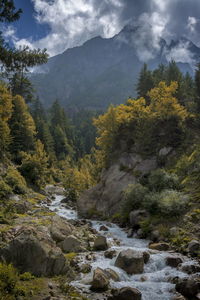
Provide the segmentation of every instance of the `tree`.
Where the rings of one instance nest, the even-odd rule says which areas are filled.
[[[0,0],[0,22],[13,22],[19,19],[22,12],[22,10],[20,9],[16,11],[15,5],[13,0]]]
[[[34,120],[33,119],[29,112],[28,107],[25,102],[23,98],[20,96],[14,96],[12,101],[13,105],[13,111],[12,116],[9,121],[10,130],[11,130],[12,141],[10,145],[10,151],[14,156],[18,160],[18,156],[21,151],[25,151],[26,152],[34,149],[35,141],[35,137],[36,133]]]
[[[152,72],[147,68],[147,64],[144,64],[144,65],[139,75],[138,83],[137,84],[136,89],[138,96],[138,97],[142,97],[146,98],[147,102],[148,105],[149,103],[148,93],[154,86],[153,78],[152,76]]]
[[[51,178],[49,169],[48,168],[48,161],[49,159],[44,149],[44,145],[38,140],[37,139],[35,147],[35,151],[31,153],[22,152],[21,154],[22,158],[22,162],[20,167],[19,169],[23,176],[24,176],[28,183],[38,188],[39,188],[43,187],[46,183],[50,181]]]
[[[8,123],[9,119],[11,118],[12,110],[12,96],[8,90],[5,84],[1,83],[0,84],[0,138],[0,157],[2,158],[5,154],[8,149],[8,147],[10,143],[10,129]]]
[[[197,68],[195,72],[195,84],[196,96],[196,100],[195,100],[197,107],[197,112],[200,113],[200,62],[197,66]]]

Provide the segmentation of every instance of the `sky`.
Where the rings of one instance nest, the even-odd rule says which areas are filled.
[[[15,47],[26,45],[32,48],[47,48],[48,52],[51,56],[59,54],[69,48],[77,46],[82,44],[90,38],[100,35],[106,38],[112,37],[116,34],[127,24],[133,21],[139,21],[142,27],[141,34],[141,38],[151,37],[152,47],[155,47],[161,37],[169,41],[183,36],[187,37],[200,47],[200,0],[14,0],[15,4],[17,8],[22,8],[23,10],[20,20],[9,25],[4,25],[3,31],[5,38],[13,43]],[[140,37],[138,37],[138,47],[141,46]]]

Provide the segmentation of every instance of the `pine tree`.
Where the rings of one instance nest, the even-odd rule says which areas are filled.
[[[147,100],[147,104],[149,104],[149,99],[148,95],[147,95],[150,90],[154,87],[153,77],[152,76],[152,72],[147,68],[147,64],[144,64],[144,65],[139,75],[138,83],[137,84],[136,89],[138,96],[139,97],[143,97]]]
[[[195,100],[197,108],[197,112],[200,113],[200,62],[197,66],[197,68],[195,72],[195,84],[196,96],[196,100]]]
[[[8,122],[11,117],[12,111],[12,95],[11,95],[6,87],[6,85],[2,83],[0,83],[0,138],[0,157],[2,158],[5,154],[8,149],[8,148],[10,141],[10,131],[9,127]]]
[[[33,119],[29,112],[28,107],[25,102],[23,98],[20,96],[17,96],[13,97],[13,111],[11,119],[10,118],[9,123],[11,131],[12,141],[10,146],[10,150],[16,159],[18,158],[18,154],[22,151],[29,151],[34,149],[35,141],[35,137],[36,133],[34,120]]]

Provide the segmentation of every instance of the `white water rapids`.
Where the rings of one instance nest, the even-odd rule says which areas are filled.
[[[136,238],[127,238],[127,234],[120,228],[116,225],[111,223],[100,221],[92,221],[92,225],[98,232],[101,225],[105,225],[110,231],[100,231],[100,234],[106,236],[110,249],[113,249],[119,252],[125,249],[131,249],[145,251],[150,251],[151,256],[149,261],[145,266],[143,274],[133,275],[129,275],[124,271],[114,266],[116,258],[115,256],[112,260],[104,257],[104,251],[94,252],[96,259],[94,262],[90,262],[92,270],[88,275],[82,274],[80,279],[71,283],[75,286],[85,291],[89,290],[90,285],[89,284],[92,278],[93,270],[98,267],[103,269],[110,268],[117,272],[120,277],[120,282],[111,281],[111,287],[115,288],[128,287],[133,287],[139,289],[142,294],[142,300],[170,300],[173,298],[175,291],[175,284],[170,283],[170,279],[177,277],[181,278],[189,276],[187,274],[177,270],[178,269],[167,266],[165,262],[166,257],[174,255],[179,255],[171,252],[154,251],[148,250],[148,241]],[[78,219],[77,214],[74,210],[65,208],[61,201],[64,197],[62,196],[56,196],[49,208],[54,211],[59,215],[67,219]],[[189,264],[193,262],[186,257],[180,256],[184,259],[184,263]],[[120,246],[114,246],[113,244],[114,239],[120,240]],[[84,253],[79,255],[84,259]],[[88,263],[85,259],[81,263]]]

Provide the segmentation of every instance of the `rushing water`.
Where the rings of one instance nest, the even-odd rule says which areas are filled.
[[[178,276],[180,278],[187,277],[187,274],[179,271],[175,268],[172,268],[166,265],[165,260],[167,256],[178,255],[171,252],[153,251],[148,249],[148,241],[136,238],[128,238],[125,232],[115,224],[99,221],[92,221],[92,225],[98,232],[101,225],[104,225],[110,230],[106,231],[100,231],[100,234],[106,236],[110,249],[113,249],[119,252],[125,249],[131,249],[145,251],[150,251],[151,256],[149,262],[145,265],[143,274],[129,275],[121,269],[114,266],[114,264],[116,257],[111,260],[104,257],[104,252],[94,252],[96,259],[95,261],[90,263],[92,267],[92,271],[87,275],[83,274],[81,278],[73,283],[76,287],[86,291],[89,290],[89,282],[91,282],[93,270],[98,267],[103,269],[110,268],[117,272],[120,277],[120,282],[111,281],[111,286],[114,288],[119,288],[127,286],[137,288],[142,292],[142,300],[172,300],[175,290],[175,285],[170,282],[170,279]],[[63,197],[57,195],[50,206],[50,209],[66,219],[77,219],[77,214],[74,210],[65,208],[61,201]],[[188,265],[191,261],[186,257],[181,256]],[[116,246],[114,239],[120,240],[120,246]],[[82,258],[82,263],[85,263],[84,254],[81,254]]]

